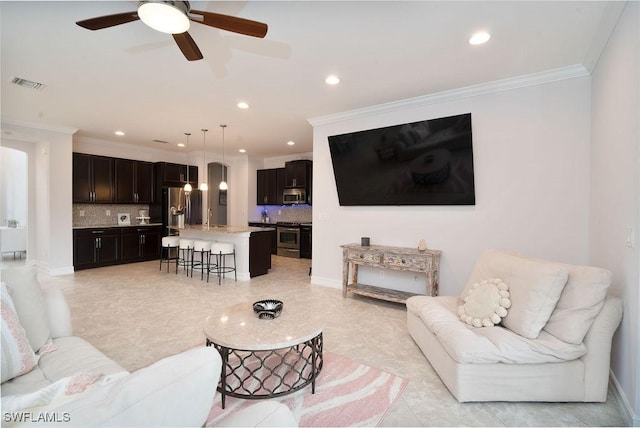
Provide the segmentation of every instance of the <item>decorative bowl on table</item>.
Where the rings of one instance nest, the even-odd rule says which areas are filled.
[[[256,316],[261,319],[272,319],[276,318],[281,314],[283,307],[283,302],[279,300],[269,299],[265,300],[261,300],[253,303],[253,309]]]

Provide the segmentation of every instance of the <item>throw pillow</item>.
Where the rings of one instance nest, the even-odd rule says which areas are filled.
[[[507,284],[500,279],[496,278],[482,280],[480,283],[474,283],[464,298],[464,303],[458,307],[458,313],[462,321],[471,326],[476,327],[491,327],[501,322],[502,318],[507,315],[507,309],[511,307],[510,295]]]
[[[574,344],[581,344],[584,338],[594,321],[603,306],[607,291],[612,281],[612,273],[604,269],[588,266],[565,265],[569,272],[568,281],[563,290],[555,309],[544,328],[545,331],[566,342]]]
[[[465,291],[468,291],[473,284],[485,278],[500,278],[509,284],[510,299],[512,306],[510,311],[502,321],[503,326],[528,339],[536,339],[549,319],[559,299],[568,278],[568,273],[567,269],[557,264],[516,255],[506,251],[490,250],[480,256],[469,278]]]
[[[4,281],[1,285],[1,309],[2,315],[1,332],[1,383],[31,371],[35,366],[37,362],[36,356],[30,346],[25,332],[21,325],[12,300]]]
[[[5,269],[2,270],[2,279],[7,285],[21,325],[24,329],[32,349],[36,352],[50,339],[50,330],[48,314],[46,305],[37,275],[37,270],[29,265],[25,267]]]

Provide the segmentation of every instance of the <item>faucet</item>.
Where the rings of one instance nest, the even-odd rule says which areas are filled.
[[[207,210],[207,218],[206,223],[208,229],[210,226],[210,219],[212,215],[212,210],[213,209],[209,208]]]

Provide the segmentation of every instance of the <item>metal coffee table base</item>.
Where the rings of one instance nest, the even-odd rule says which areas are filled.
[[[312,388],[312,394],[315,393],[315,381],[322,368],[323,362],[322,351],[323,347],[322,332],[315,337],[309,340],[293,346],[272,350],[262,350],[258,351],[234,349],[219,345],[207,339],[207,346],[213,345],[218,351],[222,357],[222,372],[217,390],[221,395],[221,403],[224,410],[226,396],[247,399],[264,399],[278,397],[292,393],[311,384]]]

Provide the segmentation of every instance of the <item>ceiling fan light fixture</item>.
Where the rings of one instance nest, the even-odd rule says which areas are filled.
[[[162,1],[158,2],[142,1],[138,7],[138,15],[143,23],[156,30],[164,33],[175,34],[181,34],[187,31],[190,27],[190,21],[187,15],[188,12],[186,2],[178,1]]]

